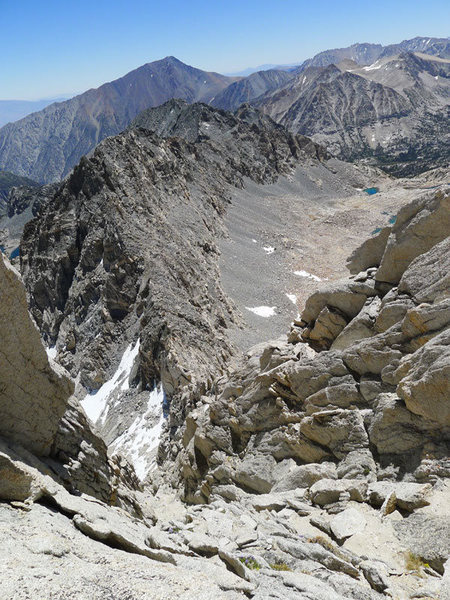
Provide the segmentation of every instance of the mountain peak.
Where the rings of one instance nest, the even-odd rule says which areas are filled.
[[[26,176],[41,183],[53,182],[65,177],[82,156],[89,153],[103,138],[122,132],[140,112],[148,107],[157,106],[172,98],[180,98],[190,103],[199,101],[208,102],[235,79],[201,70],[185,64],[172,55],[160,60],[145,64],[120,78],[72,98],[57,107],[53,104],[40,111],[26,117],[19,122],[10,124],[0,130],[0,169],[14,171],[17,175]],[[19,159],[15,150],[17,144],[22,148]],[[97,123],[96,127],[91,126],[92,122]]]

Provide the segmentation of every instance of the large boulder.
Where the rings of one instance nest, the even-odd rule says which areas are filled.
[[[388,497],[394,492],[396,497],[396,503],[399,508],[410,511],[426,506],[430,503],[427,498],[431,491],[431,484],[421,484],[410,482],[386,482],[380,481],[371,483],[368,488],[368,498],[369,502],[376,506],[381,506]]]
[[[335,463],[325,462],[320,464],[313,463],[304,465],[297,466],[293,469],[274,486],[273,491],[279,492],[293,490],[300,488],[308,488],[321,479],[325,478],[330,479],[337,479]]]
[[[389,236],[380,266],[376,274],[376,281],[396,285],[406,269],[415,258],[429,250],[448,236],[450,229],[450,197],[448,190],[429,194],[416,200],[402,208],[399,212],[395,223]]]
[[[371,267],[378,267],[382,259],[392,227],[384,227],[378,234],[365,240],[347,259],[347,267],[352,274],[356,274]]]
[[[413,354],[406,356],[398,368],[398,373],[405,374],[399,383],[397,389],[398,396],[403,399],[408,409],[415,414],[431,419],[445,426],[450,426],[450,330],[447,329]]]
[[[429,251],[418,256],[412,261],[401,277],[399,284],[399,293],[406,294],[414,299],[417,304],[426,302],[427,303],[437,302],[449,297],[450,293],[450,235],[441,242],[432,247]],[[450,225],[447,225],[447,234],[450,230]]]
[[[346,509],[337,515],[331,520],[330,525],[331,532],[338,541],[342,541],[349,537],[353,536],[354,534],[362,532],[366,526],[366,520],[362,513],[355,508],[351,507]]]
[[[36,325],[29,319],[25,289],[19,275],[6,258],[0,252],[0,325],[1,353],[0,370],[0,434],[8,439],[21,444],[38,455],[48,455],[51,450],[61,418],[66,410],[67,402],[74,389],[73,383],[56,363],[50,364],[43,346]]]
[[[413,514],[406,519],[395,523],[394,527],[396,532],[403,544],[407,546],[410,552],[421,558],[424,563],[428,563],[432,568],[442,574],[444,572],[445,564],[450,554],[450,525],[448,519],[417,513],[419,514]]]
[[[367,298],[376,295],[374,288],[373,280],[361,281],[357,281],[353,278],[348,278],[333,282],[327,283],[321,286],[320,290],[312,294],[306,302],[304,310],[301,316],[302,320],[306,323],[310,323],[316,320],[323,309],[327,306],[342,313],[349,320],[357,315],[363,306]]]

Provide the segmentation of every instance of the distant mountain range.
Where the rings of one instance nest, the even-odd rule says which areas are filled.
[[[252,74],[258,72],[270,70],[277,70],[290,71],[297,67],[301,63],[294,63],[285,65],[273,64],[266,64],[260,65],[256,67],[250,67],[245,69],[241,71],[236,72],[226,73],[227,76],[247,77]]]
[[[385,46],[380,44],[362,43],[357,43],[345,48],[328,50],[321,52],[312,58],[303,62],[294,72],[298,73],[312,66],[316,66],[321,67],[339,63],[345,59],[350,59],[361,65],[369,65],[376,61],[377,59],[396,55],[405,52],[419,52],[444,58],[450,58],[450,38],[437,38],[417,37],[410,40],[405,40],[398,44],[393,44]]]
[[[200,101],[223,109],[234,110],[243,103],[251,102],[293,132],[311,136],[341,158],[348,160],[367,159],[397,174],[406,174],[445,164],[449,157],[448,134],[449,76],[450,42],[448,38],[432,38],[418,37],[395,45],[355,44],[350,47],[324,51],[291,70],[277,69],[262,70],[247,77],[230,77],[193,68],[172,57],[149,63],[116,80],[62,102],[55,103],[18,121],[0,128],[0,168],[42,183],[58,181],[66,176],[82,156],[90,153],[103,138],[122,132],[142,110],[159,105],[172,98],[182,99],[190,103]]]
[[[266,70],[252,74],[245,78],[231,84],[215,96],[210,102],[213,106],[227,110],[235,110],[242,104],[250,101],[268,92],[278,89],[293,78],[293,74],[286,71],[278,70]]]
[[[255,105],[291,131],[309,136],[315,141],[326,145],[332,153],[346,160],[369,159],[395,175],[410,175],[425,169],[448,164],[450,153],[449,107],[450,103],[450,61],[425,54],[407,52],[399,55],[380,57],[370,66],[361,66],[352,61],[346,60],[338,65],[308,66],[282,87],[255,99]]]
[[[0,127],[10,122],[16,121],[34,112],[42,110],[47,106],[55,102],[62,101],[68,98],[70,96],[62,96],[55,98],[47,98],[34,101],[20,100],[0,100]]]

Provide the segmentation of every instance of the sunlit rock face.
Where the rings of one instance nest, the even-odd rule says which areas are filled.
[[[12,267],[7,259],[0,252],[0,336],[2,341],[0,352],[2,356],[0,367],[0,435],[19,443],[38,455],[48,455],[51,451],[61,418],[66,409],[68,400],[74,389],[73,383],[58,365],[50,365],[39,335],[39,331],[28,315],[25,289],[16,270]]]
[[[38,329],[28,313],[25,289],[18,273],[0,252],[0,335],[2,342],[0,352],[0,435],[6,451],[18,452],[23,459],[33,465],[32,455],[46,459],[46,466],[39,463],[38,469],[46,475],[50,474],[62,485],[77,493],[87,493],[103,500],[119,504],[133,509],[133,488],[139,486],[133,471],[108,458],[106,445],[91,428],[82,409],[73,394],[75,385],[65,370],[48,356],[42,344]],[[41,496],[47,484],[34,482],[35,475],[21,474],[21,467],[2,469],[0,497],[10,499],[16,498],[23,500],[34,495]],[[22,492],[18,492],[15,486],[21,487]]]

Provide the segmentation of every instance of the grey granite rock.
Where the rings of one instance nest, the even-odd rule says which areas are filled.
[[[407,546],[411,553],[419,557],[437,571],[442,574],[444,572],[445,564],[448,559],[450,552],[449,542],[450,538],[450,526],[448,518],[443,518],[435,517],[419,514],[414,514],[406,519],[395,523],[394,527],[397,534]]]
[[[49,455],[58,429],[59,422],[66,409],[67,401],[74,389],[73,383],[58,365],[50,364],[41,342],[38,330],[28,315],[25,289],[18,274],[5,258],[0,253],[0,335],[2,342],[0,352],[1,356],[0,369],[0,434],[9,439],[22,445],[39,455]]]
[[[396,503],[399,508],[410,511],[425,506],[429,503],[426,496],[431,492],[431,484],[421,484],[409,482],[383,482],[379,481],[370,484],[367,492],[369,501],[376,506],[381,506],[388,497],[394,492],[396,499]]]
[[[450,197],[447,190],[434,193],[430,192],[428,196],[414,202],[400,210],[386,245],[385,251],[376,275],[376,280],[380,282],[386,282],[394,285],[398,283],[409,265],[415,258],[429,250],[448,236],[450,228]]]
[[[361,533],[364,529],[366,525],[366,520],[362,514],[355,508],[347,508],[331,519],[330,524],[330,528],[333,535],[338,541],[342,541],[351,536],[357,533]]]

